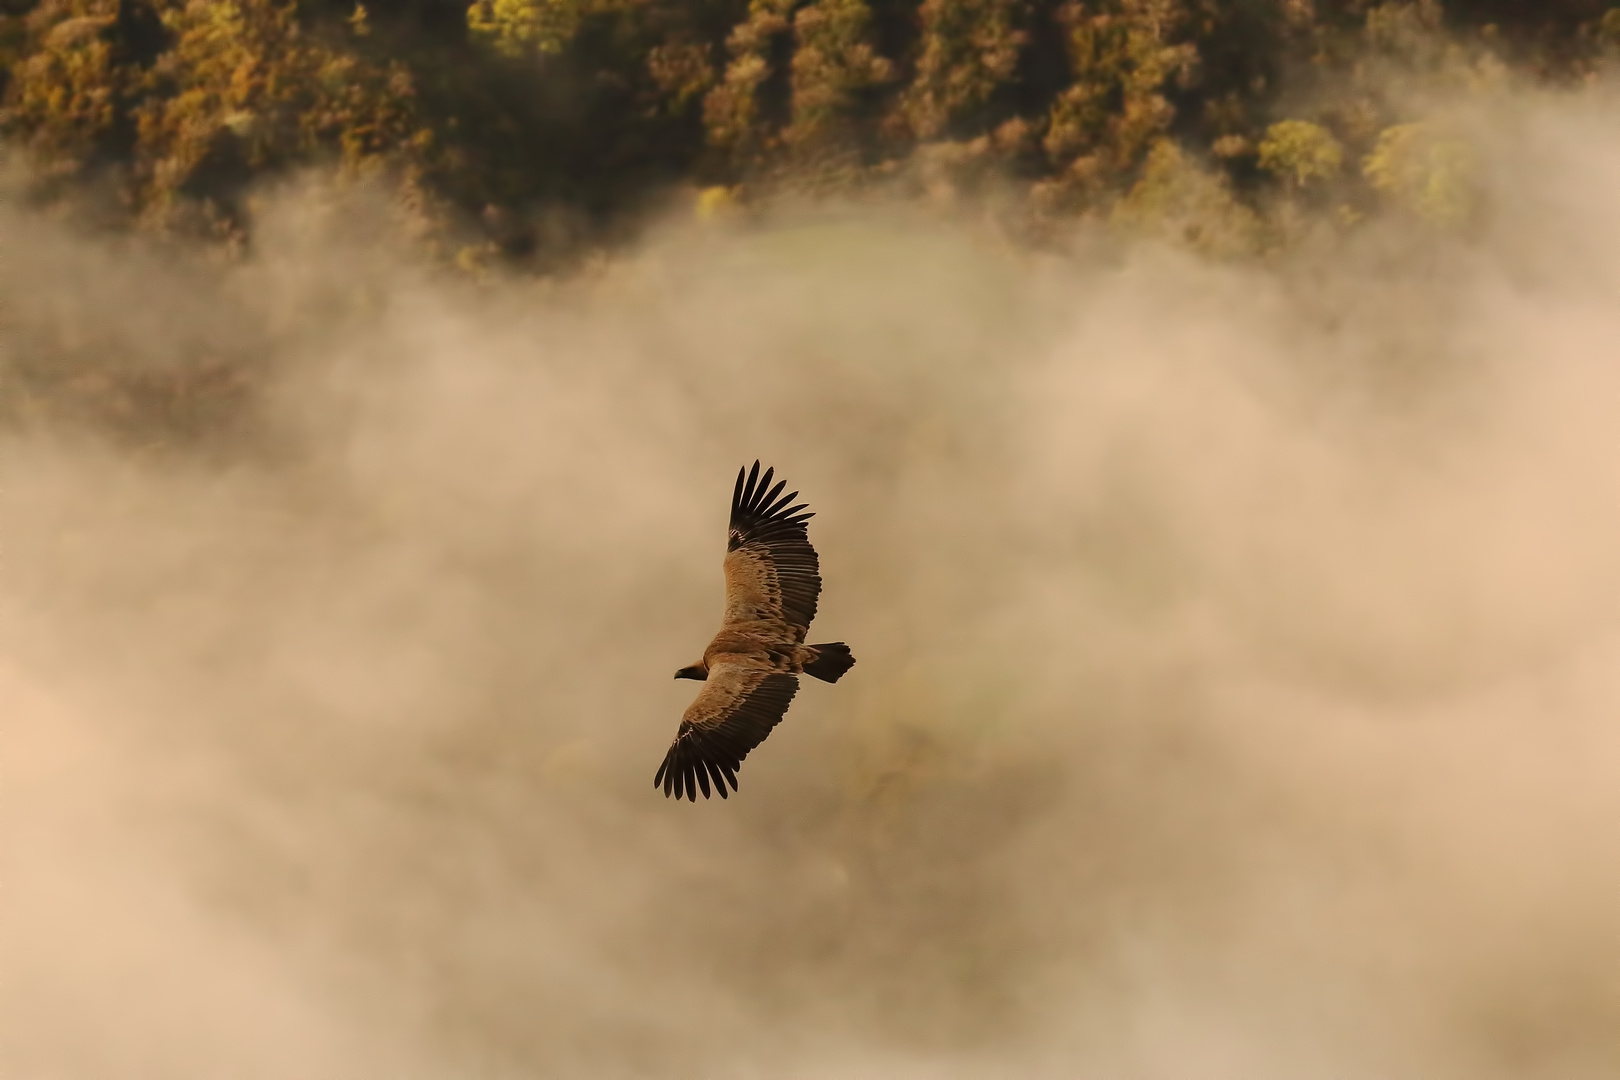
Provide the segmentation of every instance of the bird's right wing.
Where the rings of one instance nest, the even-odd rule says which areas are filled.
[[[699,789],[709,799],[711,779],[722,798],[728,797],[727,783],[736,791],[736,773],[746,755],[763,741],[782,718],[798,689],[798,676],[761,667],[721,663],[712,668],[701,692],[684,714],[677,735],[655,777],[654,788],[662,787],[665,794],[694,800]]]
[[[724,564],[727,599],[724,620],[727,625],[762,622],[779,626],[793,641],[802,642],[816,613],[821,584],[817,554],[808,540],[805,523],[813,514],[803,512],[805,504],[792,505],[798,491],[782,495],[785,482],[772,483],[774,468],[760,477],[758,460],[746,475],[740,469],[734,489]]]

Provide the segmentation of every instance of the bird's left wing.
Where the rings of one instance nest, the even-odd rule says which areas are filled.
[[[684,714],[677,735],[655,777],[654,788],[662,787],[665,794],[695,800],[698,789],[709,799],[711,779],[722,798],[728,797],[727,783],[736,791],[736,773],[747,754],[764,740],[782,718],[798,689],[798,676],[766,668],[722,662],[712,668],[701,692]]]

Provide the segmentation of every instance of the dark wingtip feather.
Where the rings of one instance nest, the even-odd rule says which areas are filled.
[[[760,467],[760,462],[757,458],[749,472],[743,492],[741,503],[745,506],[750,502],[755,491]]]
[[[762,476],[758,472],[761,462],[756,460],[745,481],[739,471],[739,487],[734,493],[731,518],[733,536],[731,546],[735,548],[739,537],[752,536],[752,530],[767,526],[801,527],[813,514],[804,512],[808,504],[792,502],[800,494],[796,490],[782,495],[787,481],[776,481],[773,487],[774,467],[766,468]]]
[[[706,760],[705,764],[709,774],[713,781],[716,790],[722,799],[727,799],[729,795],[723,775],[718,764],[713,761]]]

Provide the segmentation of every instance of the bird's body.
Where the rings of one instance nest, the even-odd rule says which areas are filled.
[[[833,683],[855,663],[844,643],[805,645],[809,623],[815,616],[821,585],[817,555],[806,537],[804,505],[789,506],[797,491],[781,497],[782,482],[770,487],[774,469],[760,478],[758,461],[746,475],[740,469],[734,491],[725,561],[726,603],[722,626],[704,652],[700,662],[677,671],[676,677],[705,681],[704,688],[686,712],[654,783],[668,795],[695,800],[698,789],[709,798],[711,780],[723,798],[737,788],[735,774],[745,756],[778,724],[797,691],[800,672]]]

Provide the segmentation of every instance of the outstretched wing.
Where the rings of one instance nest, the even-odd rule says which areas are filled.
[[[764,740],[782,718],[798,689],[797,675],[728,663],[714,665],[700,694],[684,714],[676,737],[656,775],[654,785],[679,799],[683,794],[693,802],[699,789],[709,799],[711,779],[722,798],[728,798],[727,785],[737,790],[736,773],[747,754]]]
[[[746,476],[739,470],[732,503],[725,568],[727,599],[724,620],[726,624],[774,622],[786,625],[796,642],[803,642],[816,610],[821,585],[818,558],[807,537],[805,523],[813,514],[803,512],[805,504],[789,505],[799,492],[781,494],[785,481],[771,486],[774,470],[769,468],[761,479],[757,460]]]

